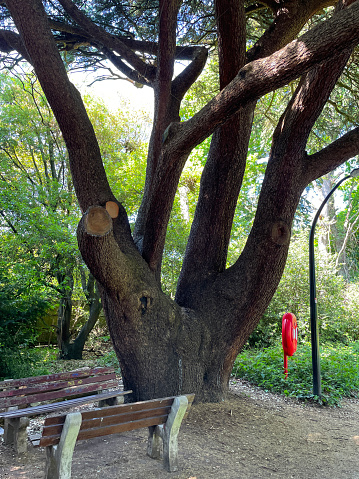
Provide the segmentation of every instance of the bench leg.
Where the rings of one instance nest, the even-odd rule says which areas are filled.
[[[63,428],[59,444],[55,446],[50,446],[46,447],[46,456],[45,479],[71,479],[71,470],[73,453],[82,420],[81,413],[77,412],[75,413],[71,413],[67,415]]]
[[[15,440],[15,438],[13,426],[10,422],[10,419],[5,418],[4,421],[4,444],[6,445],[10,445],[14,444]],[[6,412],[11,411],[17,410],[19,408],[16,406],[14,407],[9,407],[5,409]]]
[[[170,472],[178,471],[178,435],[181,423],[188,406],[188,400],[186,396],[179,396],[174,399],[173,404],[166,423],[163,428],[163,453],[164,467]]]
[[[101,400],[98,403],[98,407],[100,408],[104,407],[113,406],[119,405],[124,403],[124,396],[115,396],[110,398]],[[101,393],[109,392],[109,390],[105,389],[106,390],[102,390]]]
[[[14,444],[15,440],[14,429],[10,422],[10,419],[6,419],[5,417],[4,422],[4,445],[10,445]]]
[[[161,425],[159,426],[151,426],[147,429],[149,429],[149,434],[147,446],[147,455],[152,458],[155,459],[159,459],[161,454],[162,444],[163,430],[163,426]]]
[[[19,455],[27,453],[27,428],[29,425],[29,418],[25,417],[19,418],[13,418],[5,419],[4,424],[4,445],[14,445],[15,452]]]

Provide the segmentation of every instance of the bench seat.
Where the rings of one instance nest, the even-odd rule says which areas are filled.
[[[45,447],[47,457],[45,479],[69,479],[71,475],[72,458],[75,445],[77,441],[148,427],[149,431],[147,454],[151,457],[157,459],[161,456],[161,444],[163,444],[163,459],[165,468],[170,472],[176,471],[178,467],[178,443],[177,439],[181,422],[188,412],[194,399],[194,394],[175,397],[171,397],[107,407],[97,410],[70,413],[70,414],[46,418],[40,441],[37,440],[35,445]]]

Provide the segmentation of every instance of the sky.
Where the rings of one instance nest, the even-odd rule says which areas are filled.
[[[154,104],[153,93],[152,88],[146,87],[138,88],[128,81],[119,79],[113,80],[106,80],[98,81],[89,86],[94,81],[95,77],[103,73],[108,74],[108,70],[99,70],[97,74],[80,72],[70,74],[71,81],[73,81],[81,93],[89,93],[101,97],[109,108],[115,110],[122,106],[123,101],[127,101],[134,110],[143,109],[153,117]],[[176,76],[186,67],[187,63],[183,61],[175,63],[174,75]],[[121,74],[111,63],[111,67],[116,73]]]
[[[154,104],[153,97],[153,91],[150,87],[137,88],[127,80],[104,80],[93,83],[95,76],[90,73],[86,74],[82,73],[72,73],[70,76],[71,80],[81,92],[81,94],[88,94],[100,97],[102,98],[110,110],[116,110],[122,106],[124,102],[128,104],[130,109],[133,109],[137,111],[141,109],[147,111],[152,117]]]

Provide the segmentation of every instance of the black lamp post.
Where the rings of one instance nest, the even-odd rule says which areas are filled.
[[[336,189],[346,180],[353,177],[359,177],[359,168],[352,171],[349,175],[341,179],[332,189],[323,201],[314,218],[312,223],[309,240],[309,272],[310,294],[310,306],[311,328],[312,358],[313,380],[313,394],[320,397],[321,395],[321,379],[320,364],[319,341],[319,337],[317,317],[317,304],[316,291],[315,268],[314,245],[314,236],[316,223],[323,208]]]

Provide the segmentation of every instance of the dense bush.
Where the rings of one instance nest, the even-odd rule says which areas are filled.
[[[13,379],[48,374],[51,372],[47,361],[54,360],[55,353],[53,353],[51,357],[48,349],[34,348],[24,347],[13,347],[9,348],[5,347],[1,350],[0,367],[1,367],[0,380],[7,379]]]
[[[247,380],[265,390],[275,392],[302,399],[319,399],[313,397],[312,388],[312,368],[311,347],[308,343],[300,345],[294,356],[288,359],[288,379],[284,378],[283,359],[283,352],[280,346],[273,347],[260,350],[245,350],[236,359],[233,370],[234,377]],[[357,397],[359,393],[359,341],[348,346],[340,345],[325,345],[321,347],[321,360],[322,394],[321,402],[331,405],[338,404],[341,398],[353,396]]]
[[[35,326],[37,318],[42,314],[49,305],[48,303],[34,287],[32,292],[30,285],[13,275],[11,276],[4,274],[4,269],[0,268],[0,380],[6,378],[24,377],[30,375],[36,362],[36,353],[31,351],[31,347],[36,344],[37,332]]]
[[[285,270],[278,288],[271,302],[254,333],[250,337],[248,343],[250,347],[267,347],[281,342],[281,320],[284,313],[289,312],[294,313],[297,319],[300,341],[310,341],[309,275],[308,244],[309,233],[305,231],[296,236],[292,241]],[[359,305],[359,284],[347,284],[339,274],[335,265],[335,256],[316,251],[316,280],[318,304],[318,321],[320,337],[324,341],[338,341],[345,344],[351,341],[359,340],[359,321],[358,317]]]

